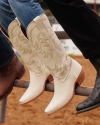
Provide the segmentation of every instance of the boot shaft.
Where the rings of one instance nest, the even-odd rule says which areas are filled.
[[[33,49],[31,45],[29,44],[29,40],[25,37],[22,31],[21,32],[20,24],[16,18],[9,26],[8,28],[8,32],[10,39],[10,40],[12,43],[14,47],[18,52],[27,66],[30,71],[34,72],[36,76],[40,76],[43,72],[45,68],[44,64],[41,62],[36,53]]]
[[[71,60],[66,54],[66,52],[64,48],[59,40],[53,31],[47,18],[44,13],[43,15],[42,13],[42,15],[35,18],[29,25],[27,29],[27,34],[28,38],[30,41],[30,43],[36,51],[39,56],[49,70],[52,74],[54,76],[63,82],[67,77],[67,74],[70,69],[71,61]]]

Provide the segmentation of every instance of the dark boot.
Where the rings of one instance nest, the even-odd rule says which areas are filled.
[[[98,56],[92,59],[90,59],[91,62],[95,68],[97,72],[97,74],[94,88],[92,93],[87,99],[82,102],[83,103],[78,104],[77,109],[76,107],[77,113],[75,114],[77,114],[91,110],[100,106],[100,55],[98,55]]]
[[[8,94],[10,94],[11,90],[12,92],[14,80],[18,78],[18,79],[22,78],[23,74],[24,76],[25,70],[24,65],[22,63],[19,58],[15,55],[14,56],[12,60],[8,65],[3,68],[0,69],[0,100],[4,99],[7,95],[8,97]]]

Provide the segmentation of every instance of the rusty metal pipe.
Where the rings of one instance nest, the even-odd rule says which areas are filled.
[[[76,86],[75,93],[76,95],[87,96],[89,96],[92,92],[93,88],[91,87],[78,86],[77,88]],[[21,80],[16,80],[14,84],[15,87],[27,88],[29,85],[29,81]],[[54,92],[54,84],[48,83],[46,83],[45,90],[46,91]]]
[[[67,35],[65,31],[55,31],[56,34],[59,39],[70,39],[68,35]]]

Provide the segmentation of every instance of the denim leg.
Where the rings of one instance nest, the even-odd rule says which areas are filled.
[[[8,4],[8,0],[0,0],[0,23],[7,34],[8,32],[8,27],[11,22],[16,18],[10,7],[9,2]]]
[[[2,68],[6,65],[9,64],[9,63],[12,59],[14,55],[14,52],[10,46],[9,42],[7,40],[1,31],[0,32],[0,68]]]
[[[10,4],[11,8],[16,16],[20,22],[23,28],[26,30],[28,25],[29,25],[29,23],[33,21],[34,18],[44,13],[44,12],[40,5],[37,1],[38,0],[8,0],[9,4]]]

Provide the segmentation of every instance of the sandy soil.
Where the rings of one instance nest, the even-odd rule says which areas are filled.
[[[75,95],[73,100],[65,107],[59,111],[52,115],[49,115],[49,116],[44,113],[44,111],[46,107],[50,101],[53,95],[53,93],[49,92],[44,92],[39,98],[32,102],[25,105],[21,105],[19,104],[19,100],[22,95],[25,91],[27,89],[18,88],[14,88],[10,95],[8,97],[7,111],[6,118],[6,124],[9,125],[91,125],[100,125],[100,108],[97,108],[91,111],[89,111],[85,113],[77,115],[75,114],[76,112],[76,108],[77,104],[84,100],[87,97],[79,96]],[[84,57],[72,57],[76,60],[84,67],[86,75],[86,78],[82,84],[82,85],[87,86],[93,86],[94,84],[96,72],[95,70],[89,61],[89,60],[84,59]],[[28,70],[22,79],[29,80],[29,75]]]

